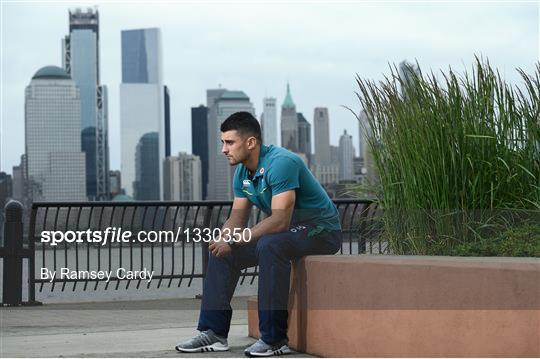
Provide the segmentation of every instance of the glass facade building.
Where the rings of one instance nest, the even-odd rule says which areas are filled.
[[[287,84],[287,89],[286,94],[281,110],[281,140],[282,146],[294,152],[298,152],[298,123],[297,116],[296,107],[292,99],[290,88],[289,84]]]
[[[233,198],[232,181],[235,167],[230,166],[226,158],[222,153],[221,134],[220,127],[223,121],[232,114],[236,112],[243,111],[250,112],[255,118],[255,110],[248,96],[243,91],[230,91],[223,89],[207,90],[207,101],[213,105],[209,108],[208,120],[209,170],[207,197],[208,200],[229,200]]]
[[[277,118],[276,99],[271,97],[264,97],[263,100],[263,112],[261,116],[261,124],[263,139],[263,143],[267,145],[279,145],[278,139],[277,122]]]
[[[81,150],[80,121],[81,102],[80,97],[80,91],[75,83],[63,69],[53,66],[47,66],[36,72],[25,92],[25,132],[26,174],[29,199],[33,201],[86,201],[86,188],[85,155]]]
[[[200,158],[202,177],[202,198],[206,200],[207,194],[208,172],[209,161],[208,156],[208,125],[207,121],[208,109],[205,105],[201,105],[198,107],[192,107],[191,110],[192,146],[192,153]]]
[[[109,198],[108,162],[108,115],[106,106],[99,106],[107,103],[106,92],[100,84],[99,73],[99,14],[97,10],[91,8],[84,10],[78,8],[69,12],[69,34],[63,40],[63,67],[75,82],[80,91],[80,133],[82,150],[86,155],[86,188],[88,200],[101,200]]]
[[[149,199],[158,200],[163,198],[163,161],[170,153],[170,100],[169,89],[163,85],[162,76],[162,55],[161,32],[158,28],[125,30],[121,34],[122,62],[122,83],[120,87],[121,162],[121,171],[125,193],[137,199]],[[146,162],[136,163],[136,153],[141,137],[149,133],[155,133],[158,146],[152,148],[158,169],[148,173],[144,167]],[[157,177],[151,182],[156,185],[157,190],[151,190],[147,187],[140,187],[135,191],[134,182],[143,175],[139,171]]]
[[[309,160],[311,153],[311,125],[305,118],[302,113],[297,113],[298,125],[298,153],[304,153]]]
[[[155,175],[158,170],[159,172],[159,155],[158,151],[159,141],[159,135],[155,132],[154,132],[143,135],[137,145],[136,150],[135,162],[136,164],[136,179],[134,183],[134,192],[136,200],[154,200],[159,198],[159,192],[160,188],[159,183],[159,177]]]

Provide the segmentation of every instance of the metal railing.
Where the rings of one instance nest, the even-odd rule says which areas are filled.
[[[10,297],[13,288],[20,293],[19,286],[13,287],[13,270],[19,272],[23,258],[28,258],[28,302],[35,301],[36,290],[43,291],[45,283],[50,283],[50,291],[72,289],[72,291],[81,286],[83,290],[92,289],[96,290],[101,283],[106,291],[109,287],[116,289],[143,286],[143,279],[128,278],[117,275],[106,278],[71,278],[67,275],[63,277],[45,278],[35,268],[47,268],[58,273],[63,268],[78,272],[116,272],[121,268],[131,271],[151,270],[155,273],[151,283],[157,283],[156,288],[173,286],[180,287],[184,282],[190,287],[194,279],[204,277],[208,256],[207,243],[191,241],[183,229],[220,228],[230,215],[232,201],[137,202],[36,202],[32,204],[26,242],[23,246],[23,228],[7,221],[5,225],[6,248],[0,250],[1,256],[4,260],[4,303],[20,302],[20,295]],[[378,242],[377,207],[371,200],[335,200],[340,213],[344,240],[340,254],[385,253],[384,243]],[[65,232],[103,231],[107,228],[121,232],[131,231],[131,235],[125,238],[126,242],[121,241],[115,242],[109,241],[105,244],[74,241],[70,243],[64,241],[55,246],[41,241],[42,232]],[[176,235],[176,241],[147,242],[142,243],[134,238],[140,231],[168,231]],[[243,270],[240,280],[240,284],[249,279],[252,284],[258,274],[256,267]],[[258,210],[254,210],[250,218],[251,225],[261,220],[264,215]],[[11,215],[6,204],[6,219]],[[150,280],[145,286],[150,289]]]

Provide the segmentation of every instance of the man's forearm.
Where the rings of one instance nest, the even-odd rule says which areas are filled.
[[[246,226],[246,222],[242,220],[238,219],[234,219],[230,217],[223,225],[221,229],[223,231],[222,232],[226,229],[230,230],[232,234],[235,228],[244,229]]]
[[[269,234],[283,232],[289,229],[290,219],[284,216],[274,214],[264,219],[250,229],[251,237],[250,242],[255,242],[259,239],[264,235]]]

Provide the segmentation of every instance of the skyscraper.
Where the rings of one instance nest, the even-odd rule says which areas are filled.
[[[324,107],[319,107],[314,109],[314,127],[315,149],[315,163],[318,165],[331,165],[330,141],[329,132],[330,132],[329,125],[329,120],[328,109]]]
[[[207,199],[214,200],[228,200],[233,198],[232,185],[232,179],[234,172],[234,167],[231,167],[222,152],[221,137],[220,127],[223,121],[232,114],[236,112],[243,111],[249,112],[255,117],[255,111],[249,98],[243,91],[229,91],[222,88],[217,90],[208,90],[207,93],[208,102],[213,104],[209,108],[208,122],[209,146],[209,178],[208,182]]]
[[[278,141],[277,122],[277,118],[276,99],[272,97],[264,97],[263,100],[263,112],[261,116],[261,124],[263,139],[263,143],[267,145],[279,145]]]
[[[23,202],[26,196],[25,185],[24,180],[23,169],[21,165],[16,165],[18,166],[13,166],[12,179],[13,186],[12,187],[12,195],[13,199]]]
[[[160,183],[159,182],[160,178],[156,174],[160,167],[159,162],[159,153],[158,149],[159,143],[159,136],[157,132],[150,132],[141,137],[136,147],[135,160],[136,174],[135,181],[133,185],[134,189],[134,197],[138,200],[154,200],[159,198]]]
[[[297,113],[298,125],[298,152],[305,154],[308,159],[310,158],[311,154],[311,125],[305,118],[302,113]]]
[[[110,181],[111,197],[113,198],[117,195],[122,194],[122,187],[121,172],[118,170],[111,170],[109,175]]]
[[[399,76],[402,82],[406,85],[412,85],[414,80],[414,76],[421,76],[420,68],[416,63],[416,65],[404,60],[399,65]],[[406,97],[405,87],[401,85],[401,94]]]
[[[202,200],[201,165],[200,157],[182,152],[175,156],[167,157],[164,162],[164,200],[171,200],[180,201],[189,200]]]
[[[287,88],[286,95],[284,101],[282,105],[281,114],[281,140],[282,146],[294,152],[298,152],[298,121],[297,117],[296,108],[291,96],[289,84],[287,82]]]
[[[157,178],[152,182],[157,184],[157,191],[152,191],[152,198],[138,190],[139,199],[145,198],[157,200],[162,198],[162,162],[166,154],[170,153],[169,92],[168,88],[163,85],[162,74],[162,58],[161,33],[158,28],[127,30],[121,32],[122,52],[122,82],[120,86],[121,159],[121,166],[122,180],[127,195],[134,196],[134,190],[133,185],[136,179],[142,177],[136,170],[135,158],[137,147],[142,136],[149,133],[155,133],[158,145],[154,149],[158,152],[152,156],[157,159],[158,170],[151,172]],[[139,170],[147,172],[142,166]]]
[[[80,91],[76,84],[64,70],[55,66],[47,66],[38,70],[27,87],[25,93],[25,138],[26,166],[29,197],[34,201],[67,201],[86,200],[86,186],[85,155],[81,150],[81,134],[80,129],[81,107]]]
[[[339,172],[339,180],[354,180],[354,167],[353,163],[354,159],[354,149],[351,135],[347,134],[346,130],[344,130],[344,134],[340,136],[339,145],[339,165],[340,163]]]
[[[367,142],[366,135],[366,126],[368,126],[367,120],[367,116],[365,110],[362,110],[359,117],[359,149],[359,158],[363,161],[365,156],[364,147],[365,143]]]
[[[12,176],[4,172],[0,172],[0,212],[3,211],[4,207],[7,202],[12,196],[12,189],[13,187]]]
[[[86,184],[86,193],[89,200],[99,200],[108,199],[109,193],[109,181],[108,177],[109,169],[107,88],[100,84],[99,53],[99,14],[97,10],[89,8],[84,11],[78,8],[73,11],[69,11],[69,35],[65,36],[62,42],[63,54],[62,60],[64,69],[75,82],[80,91],[80,126],[79,135],[81,139],[82,150],[85,154]]]
[[[208,122],[207,118],[208,114],[208,107],[201,105],[198,107],[192,107],[191,110],[192,148],[192,153],[200,158],[202,177],[202,199],[206,199],[207,195],[208,173],[209,160],[208,151]]]

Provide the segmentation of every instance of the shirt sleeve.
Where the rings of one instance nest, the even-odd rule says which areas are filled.
[[[242,184],[240,178],[240,166],[237,166],[233,179],[233,188],[234,196],[237,197],[242,198],[246,198],[246,196],[242,190]]]
[[[268,171],[267,177],[273,196],[283,192],[297,188],[299,188],[299,166],[292,159],[285,157],[277,157],[272,163]]]

